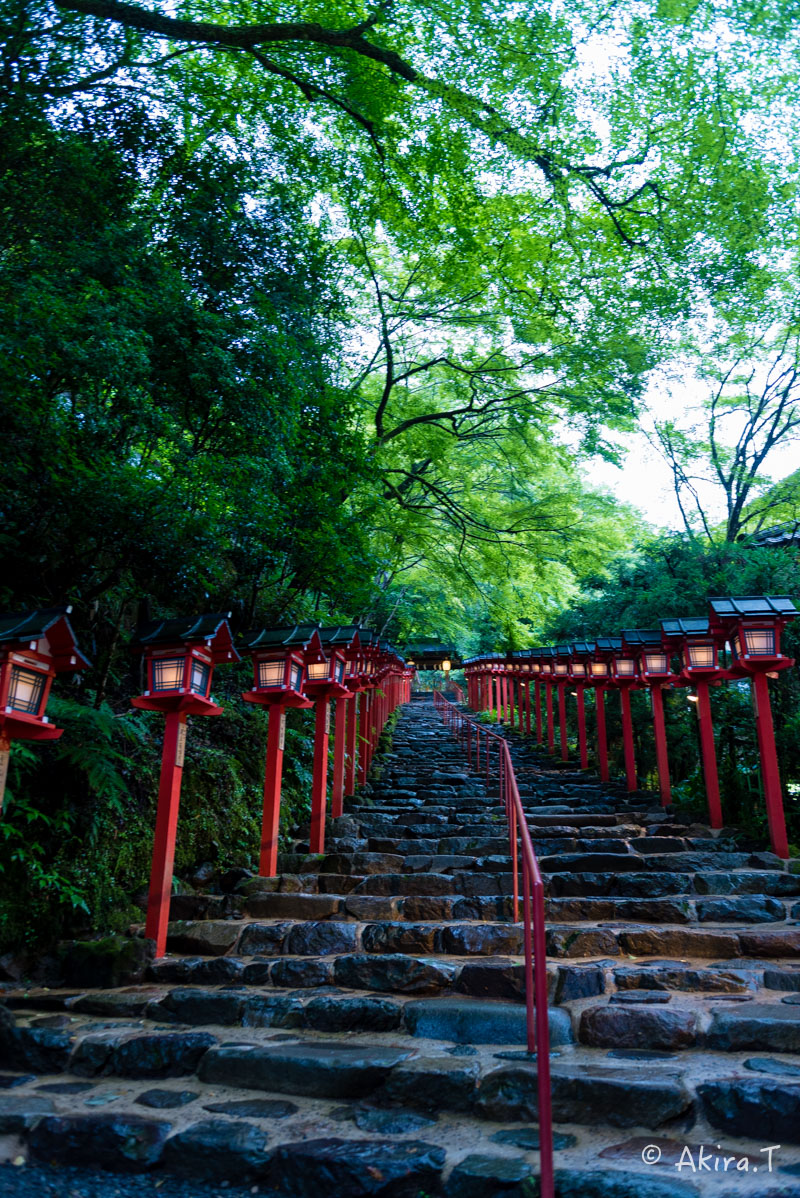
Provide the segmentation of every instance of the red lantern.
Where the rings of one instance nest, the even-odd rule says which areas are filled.
[[[673,685],[690,685],[695,688],[700,738],[700,745],[710,824],[713,829],[722,828],[723,823],[709,686],[718,684],[729,675],[719,662],[719,644],[721,637],[713,635],[707,619],[702,617],[661,620],[663,648],[668,652],[677,652],[682,664],[679,678],[673,679]]]
[[[329,737],[330,733],[330,701],[336,699],[338,721],[335,743],[334,782],[335,814],[340,816],[343,799],[344,750],[345,734],[344,721],[345,711],[344,702],[351,698],[351,692],[345,681],[347,651],[353,636],[352,630],[328,628],[319,630],[317,641],[306,649],[306,677],[304,692],[316,702],[314,766],[313,772],[310,838],[310,851],[318,854],[324,852]]]
[[[726,637],[732,648],[733,658],[729,675],[737,677],[751,676],[762,778],[772,850],[786,860],[789,856],[782,794],[769,692],[768,677],[775,677],[778,671],[794,666],[794,661],[781,653],[780,637],[785,624],[800,615],[790,597],[748,596],[735,598],[710,598],[710,628],[714,634]]]
[[[63,607],[0,616],[0,812],[3,804],[12,740],[52,741],[59,738],[63,731],[50,724],[45,712],[53,679],[56,673],[76,672],[87,668],[90,664],[79,650],[68,617],[72,607]]]
[[[286,710],[292,708],[309,708],[312,704],[303,692],[305,673],[305,653],[317,631],[316,626],[294,626],[265,629],[245,634],[245,644],[252,654],[255,685],[241,696],[245,701],[269,708],[259,867],[259,876],[275,877],[277,869],[283,758],[285,742]]]
[[[593,646],[587,642],[576,642],[571,645],[570,670],[570,677],[574,685],[577,705],[578,738],[581,769],[588,769],[588,749],[585,716],[585,690],[589,680],[590,663],[593,650]]]
[[[664,648],[661,629],[649,630],[634,629],[622,631],[623,651],[637,658],[639,676],[647,686],[651,697],[655,746],[660,795],[662,806],[668,806],[671,802],[671,790],[663,702],[663,688],[673,682],[670,655]]]
[[[187,729],[187,715],[220,715],[223,710],[209,698],[214,665],[241,660],[233,645],[228,619],[231,613],[146,622],[139,627],[133,648],[144,653],[148,684],[144,694],[131,700],[132,706],[141,709],[163,711],[166,718],[145,936],[155,940],[157,958],[165,954],[177,825]]]
[[[553,670],[557,686],[559,719],[561,760],[568,761],[568,749],[566,707],[566,691],[571,682],[572,649],[570,644],[556,646],[553,651]]]
[[[639,684],[636,658],[623,650],[622,637],[601,637],[596,640],[595,655],[597,661],[606,664],[610,681],[619,692],[620,700],[626,782],[628,792],[634,792],[638,787],[635,758],[630,697],[630,690]]]

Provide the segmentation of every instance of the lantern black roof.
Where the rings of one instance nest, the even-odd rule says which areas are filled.
[[[659,629],[628,629],[622,631],[622,637],[623,645],[633,647],[662,647],[662,631]]]
[[[597,637],[595,645],[595,650],[602,653],[615,652],[622,650],[622,637]]]
[[[437,639],[423,638],[406,645],[405,650],[406,653],[429,656],[438,654],[445,656],[457,655],[453,646]]]
[[[273,649],[289,647],[306,648],[320,631],[318,624],[304,624],[252,631],[245,634],[244,643],[248,649]]]
[[[198,616],[180,617],[145,621],[138,626],[131,646],[139,650],[152,646],[171,644],[183,644],[205,643],[211,651],[215,661],[239,661],[239,655],[234,647],[229,620],[231,613],[209,613]]]
[[[554,647],[554,655],[560,657],[570,657],[572,653],[572,647],[568,644],[559,644]]]
[[[365,643],[362,635],[366,630],[362,629],[360,625],[341,625],[343,626],[325,627],[319,629],[320,635],[323,645],[338,645],[346,648],[350,646],[357,636],[360,644]]]
[[[0,614],[0,644],[15,645],[30,644],[46,638],[52,652],[55,669],[59,672],[76,671],[89,667],[92,663],[78,648],[74,632],[68,618],[72,610],[71,606],[47,609],[35,609],[24,612]]]
[[[669,637],[692,636],[709,636],[709,620],[705,617],[694,617],[692,618],[673,618],[661,620],[662,633]]]
[[[420,638],[415,641],[407,644],[404,649],[405,657],[412,660],[419,669],[436,668],[439,662],[443,660],[449,660],[453,666],[459,667],[462,663],[460,655],[454,646],[432,638]],[[386,642],[381,642],[382,647]]]
[[[593,654],[595,650],[595,646],[594,642],[586,641],[577,641],[572,644],[572,650],[575,655],[580,656],[584,656]]]
[[[783,619],[793,619],[799,614],[791,597],[783,596],[765,596],[713,597],[709,599],[712,623],[718,624],[727,618],[748,617],[777,617]]]

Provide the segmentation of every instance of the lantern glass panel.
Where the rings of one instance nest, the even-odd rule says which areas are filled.
[[[537,674],[541,672],[541,663],[532,663],[530,668],[533,673]]]
[[[19,666],[12,666],[10,684],[7,704],[12,710],[38,716],[43,695],[45,682],[45,675],[36,671],[25,669]]]
[[[299,692],[301,688],[303,669],[302,665],[292,661],[290,669],[290,681],[291,689]]]
[[[445,672],[449,672],[451,669],[451,661],[448,659],[444,659],[441,664],[441,669]]]
[[[309,681],[323,681],[328,679],[329,675],[329,666],[327,661],[315,663],[310,663],[307,668]]]
[[[635,663],[633,659],[619,658],[616,661],[616,671],[619,676],[633,676],[635,673]]]
[[[210,665],[195,658],[192,662],[190,690],[199,695],[206,696],[208,689],[211,670]]]
[[[551,665],[548,663],[542,663],[541,669],[542,673],[549,674],[551,673]]]
[[[585,676],[586,671],[584,663],[575,661],[573,661],[572,666],[572,671],[573,675],[578,676]]]
[[[605,662],[591,662],[591,672],[593,677],[602,677],[607,675],[607,666]]]
[[[558,675],[567,675],[569,667],[567,663],[555,663],[555,673]]]
[[[748,654],[758,656],[775,656],[775,634],[774,629],[749,629],[745,628],[744,635],[746,650]]]
[[[648,674],[664,674],[669,672],[669,666],[668,655],[661,653],[645,653],[645,668]]]
[[[686,648],[684,657],[687,665],[691,668],[714,668],[715,664],[715,647],[710,641],[705,643],[689,643]]]
[[[337,658],[335,664],[335,678],[337,683],[341,683],[344,679],[345,663],[343,660]]]
[[[154,692],[178,691],[183,688],[185,657],[175,657],[155,658],[152,662],[152,688]]]
[[[268,689],[282,687],[284,683],[285,669],[285,663],[282,661],[258,661],[258,684],[260,688]]]

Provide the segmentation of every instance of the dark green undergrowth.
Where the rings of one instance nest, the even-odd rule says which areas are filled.
[[[52,699],[48,710],[54,722],[65,730],[61,739],[49,746],[14,744],[7,794],[0,830],[0,951],[47,944],[59,938],[121,930],[141,913],[133,898],[148,884],[164,722],[161,715],[105,702],[96,711],[79,694]],[[245,684],[244,667],[237,667],[215,688],[225,713],[219,718],[190,718],[175,858],[175,877],[187,880],[199,864],[209,861],[220,869],[236,866],[256,868],[260,836],[267,716],[263,710],[243,704],[238,696]],[[314,712],[288,711],[281,817],[281,836],[309,815]]]

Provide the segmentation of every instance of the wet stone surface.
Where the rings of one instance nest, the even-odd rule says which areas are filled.
[[[280,1119],[286,1118],[296,1114],[298,1109],[297,1105],[289,1101],[270,1099],[236,1099],[205,1104],[203,1109],[212,1113],[229,1115],[239,1118],[257,1118]]]
[[[137,1104],[156,1109],[169,1109],[182,1107],[196,1100],[199,1096],[199,1092],[186,1090],[150,1089],[139,1094],[135,1100]]]

